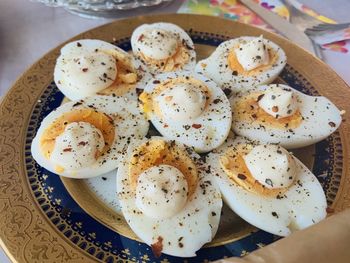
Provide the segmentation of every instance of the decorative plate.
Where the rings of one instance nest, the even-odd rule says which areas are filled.
[[[10,258],[17,262],[123,262],[127,261],[148,262],[199,262],[233,256],[242,256],[277,239],[277,237],[250,226],[228,209],[224,208],[219,230],[214,240],[199,251],[197,257],[185,259],[163,255],[159,258],[155,258],[149,247],[138,240],[114,205],[108,203],[96,194],[88,181],[61,178],[38,166],[32,158],[30,150],[31,142],[44,116],[62,103],[63,97],[53,82],[53,69],[61,46],[48,53],[23,74],[4,98],[0,108],[0,231],[1,243]],[[84,33],[73,39],[96,38],[111,42],[126,50],[130,50],[130,37],[133,30],[141,24],[162,21],[178,24],[188,32],[196,45],[198,59],[208,56],[222,41],[243,35],[253,35],[257,36],[261,34],[275,42],[285,50],[288,57],[288,64],[277,81],[281,83],[286,83],[308,94],[321,94],[327,96],[341,109],[347,110],[343,119],[347,119],[350,113],[350,89],[327,65],[292,43],[274,34],[246,25],[214,17],[194,15],[178,15],[174,14],[132,18],[111,23]],[[295,154],[317,175],[326,193],[330,213],[338,212],[350,206],[350,126],[348,122],[344,122],[338,131],[325,140],[313,146],[297,150]],[[110,178],[98,177],[99,185]]]

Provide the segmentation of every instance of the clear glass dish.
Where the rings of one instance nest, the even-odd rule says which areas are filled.
[[[143,7],[148,7],[146,8],[154,7],[160,5],[164,5],[171,2],[173,0],[31,0],[34,2],[40,2],[52,7],[62,7],[71,12],[85,17],[114,17],[119,15],[121,11],[136,9]]]

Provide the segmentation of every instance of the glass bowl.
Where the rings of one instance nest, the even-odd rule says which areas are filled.
[[[155,7],[160,5],[164,5],[171,2],[173,0],[31,0],[33,1],[40,2],[52,7],[62,7],[71,12],[78,15],[91,18],[96,17],[115,17],[119,15],[122,11],[135,9],[139,9],[143,7],[148,8]]]

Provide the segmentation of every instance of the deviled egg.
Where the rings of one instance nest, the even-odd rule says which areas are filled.
[[[71,100],[77,100],[97,94],[102,95],[115,95],[119,96],[127,94],[130,97],[137,99],[136,89],[140,77],[137,73],[132,56],[127,53],[123,50],[116,46],[104,41],[91,39],[84,39],[68,43],[61,49],[61,53],[56,62],[54,73],[54,79],[57,86],[64,95]]]
[[[340,112],[336,106],[326,98],[321,96],[310,96],[302,93],[286,85],[278,84],[272,84],[270,85],[263,85],[252,88],[245,92],[241,92],[230,98],[233,114],[232,130],[237,134],[262,143],[276,143],[280,144],[284,147],[290,149],[302,147],[316,143],[326,138],[338,128],[342,120]]]
[[[200,72],[213,80],[229,95],[233,92],[243,90],[248,87],[255,86],[261,84],[269,84],[276,78],[283,69],[287,60],[284,51],[276,44],[262,37],[256,37],[245,36],[226,41],[219,45],[213,53],[207,58],[198,62],[195,69],[196,72]]]
[[[210,242],[217,232],[222,205],[222,201],[219,189],[208,172],[208,168],[201,159],[192,149],[177,142],[165,140],[161,137],[154,137],[138,142],[132,143],[124,160],[118,169],[117,176],[117,192],[124,216],[129,225],[138,237],[152,248],[154,255],[159,256],[163,253],[175,256],[192,257],[205,243]]]
[[[194,68],[196,61],[196,54],[194,50],[194,45],[188,34],[181,28],[174,24],[160,22],[162,23],[144,24],[135,29],[131,38],[131,44],[133,52],[136,58],[137,67],[141,70],[145,72],[145,79],[142,83],[148,83],[147,79],[150,80],[156,74],[181,70],[191,70]]]
[[[222,193],[224,200],[235,213],[251,224],[265,231],[281,236],[286,236],[297,230],[303,229],[322,220],[326,217],[327,202],[322,187],[313,173],[295,157],[281,146],[269,144],[259,145],[238,136],[235,140],[229,138],[226,143],[211,153],[207,158],[209,164]]]
[[[36,135],[32,142],[31,148],[32,156],[39,165],[52,172],[66,177],[79,178],[87,178],[97,176],[108,172],[116,168],[119,164],[122,154],[126,149],[131,140],[141,138],[147,134],[149,126],[148,122],[138,108],[137,102],[122,97],[102,96],[92,96],[76,102],[68,102],[57,108],[44,118]]]
[[[184,71],[182,72],[176,72],[160,74],[152,82],[148,84],[139,98],[142,103],[142,109],[155,127],[162,135],[169,139],[176,140],[189,146],[193,146],[197,152],[207,152],[217,147],[223,143],[229,133],[232,119],[230,104],[223,91],[212,81],[202,75]]]

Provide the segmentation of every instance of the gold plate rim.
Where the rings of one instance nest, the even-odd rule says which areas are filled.
[[[97,38],[112,42],[114,34],[119,33],[119,38],[128,37],[126,33],[141,24],[159,21],[171,22],[185,28],[193,28],[200,31],[229,36],[234,36],[237,30],[245,33],[240,35],[264,35],[279,45],[286,51],[289,63],[316,88],[323,95],[328,97],[340,108],[345,110],[344,119],[348,119],[350,112],[350,106],[347,102],[347,97],[350,98],[350,90],[346,83],[326,64],[291,42],[275,34],[247,25],[211,16],[180,14],[163,14],[161,15],[143,16],[115,21],[80,34],[51,50],[26,70],[16,81],[12,87],[5,95],[0,105],[0,143],[1,147],[0,158],[0,182],[3,186],[0,191],[0,235],[1,243],[12,260],[16,262],[41,262],[46,258],[46,262],[54,262],[61,259],[67,262],[90,262],[94,261],[93,257],[83,250],[76,247],[60,232],[55,227],[47,218],[36,201],[30,188],[24,165],[24,152],[25,138],[29,120],[35,104],[44,90],[52,79],[53,68],[60,49],[67,42],[81,38]],[[343,166],[341,182],[337,195],[331,207],[336,213],[350,207],[350,141],[350,124],[344,122],[339,130],[343,152]],[[44,254],[36,253],[38,247],[43,250]]]

